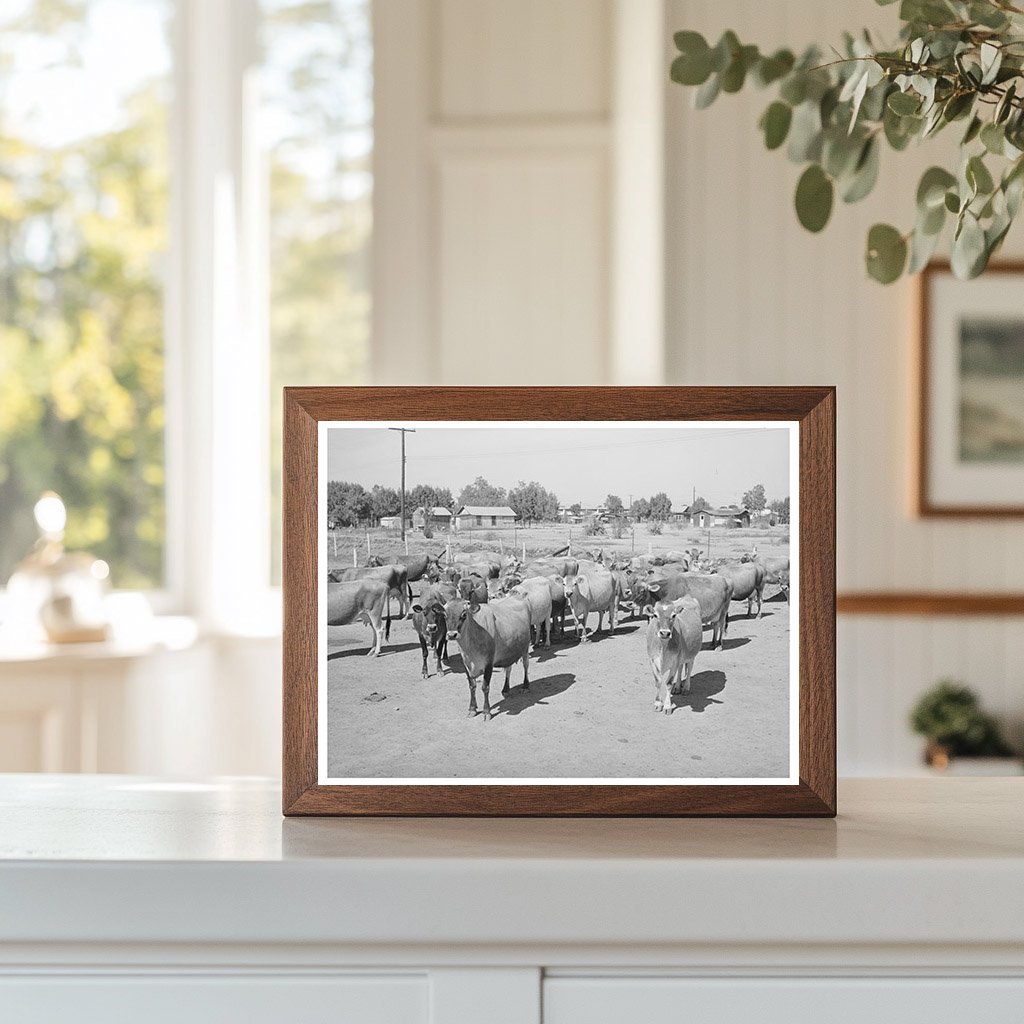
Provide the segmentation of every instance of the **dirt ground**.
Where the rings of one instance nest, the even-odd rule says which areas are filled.
[[[525,777],[743,778],[784,777],[788,774],[790,605],[768,585],[763,618],[746,618],[746,604],[734,602],[724,649],[710,651],[710,629],[694,666],[691,693],[674,697],[675,711],[670,717],[653,711],[654,690],[646,658],[646,620],[621,617],[613,636],[603,633],[584,645],[575,641],[570,616],[565,637],[531,656],[529,691],[522,687],[522,668],[513,667],[510,695],[501,698],[504,670],[496,670],[491,685],[492,721],[467,717],[469,690],[456,643],[451,641],[446,673],[422,680],[419,641],[409,620],[392,619],[391,639],[377,659],[365,657],[372,636],[367,625],[328,627],[328,769],[331,777],[444,778]],[[678,537],[659,538],[662,549],[678,545]],[[788,544],[771,546],[771,554],[788,552]]]

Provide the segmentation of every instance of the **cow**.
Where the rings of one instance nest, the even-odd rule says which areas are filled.
[[[492,718],[489,700],[490,679],[495,668],[505,668],[504,696],[509,692],[511,667],[521,661],[524,671],[523,688],[529,689],[530,614],[527,602],[517,597],[510,597],[487,605],[458,598],[447,601],[443,609],[447,625],[449,639],[458,642],[470,689],[469,717],[477,716],[476,680],[482,677],[483,718],[485,722]]]
[[[720,575],[709,575],[688,572],[673,574],[660,578],[648,578],[642,585],[653,604],[663,600],[677,600],[685,596],[693,596],[700,605],[702,622],[712,625],[712,649],[723,646],[723,639],[728,627],[728,613],[733,591],[732,582]],[[634,588],[634,601],[638,586]]]
[[[458,595],[464,600],[474,600],[480,604],[488,603],[490,595],[488,581],[477,574],[469,574],[460,578],[456,584]]]
[[[577,559],[566,556],[551,556],[532,560],[522,569],[524,578],[538,575],[547,576],[573,576],[579,571],[579,563]]]
[[[601,630],[604,615],[607,611],[609,618],[609,630],[613,633],[615,628],[618,597],[616,578],[609,571],[601,567],[586,569],[581,567],[581,571],[576,575],[564,578],[564,592],[575,622],[577,634],[581,642],[589,642],[589,637],[586,630],[586,622],[590,612],[596,611],[599,615],[596,633]]]
[[[386,581],[377,579],[361,579],[344,582],[328,582],[327,593],[327,626],[349,625],[363,620],[372,628],[374,639],[366,655],[375,657],[379,655],[384,641],[390,637],[390,591]]]
[[[555,574],[548,575],[542,573],[530,579],[543,579],[547,582],[552,605],[551,624],[558,622],[560,637],[564,637],[564,623],[567,604],[562,578]],[[524,581],[523,572],[504,575],[500,581],[502,593],[510,593]]]
[[[681,564],[688,569],[690,565],[691,558],[689,552],[685,551],[671,550],[663,554],[665,564]]]
[[[448,631],[443,609],[445,602],[456,596],[455,588],[445,584],[434,584],[425,588],[418,603],[412,606],[412,622],[419,638],[422,655],[422,678],[428,678],[428,650],[434,650],[436,671],[439,675],[443,674],[442,658],[447,658]]]
[[[741,562],[757,562],[764,566],[765,572],[765,584],[771,583],[778,586],[788,602],[789,598],[789,588],[790,558],[783,556],[764,556],[759,554],[755,545],[750,552],[741,556]]]
[[[500,575],[500,563],[489,561],[483,561],[481,562],[464,564],[459,567],[463,575],[472,574],[479,575],[485,579],[497,579]]]
[[[550,582],[547,577],[531,577],[514,586],[508,593],[512,596],[517,596],[525,599],[529,607],[531,628],[536,627],[537,633],[537,646],[541,644],[543,637],[544,646],[550,646],[550,634],[552,614],[552,604]]]
[[[610,571],[615,579],[617,590],[618,610],[626,612],[631,618],[634,613],[632,602],[633,583],[635,577],[633,573],[627,569],[621,568],[612,568]]]
[[[654,710],[670,715],[673,709],[672,694],[690,692],[693,663],[702,646],[702,625],[700,607],[695,597],[685,596],[676,602],[658,601],[654,608],[654,614],[648,624],[647,651],[655,689]]]
[[[400,553],[393,556],[392,564],[406,566],[408,583],[416,582],[425,577],[432,583],[440,576],[439,557],[425,552],[409,554]],[[371,567],[379,567],[385,564],[380,556],[375,555],[368,558],[367,565]],[[408,592],[410,601],[413,596],[411,586]]]
[[[733,600],[746,600],[748,619],[752,614],[753,604],[756,598],[758,609],[757,617],[762,618],[762,600],[766,574],[764,566],[758,561],[751,562],[733,562],[717,566],[715,572],[731,581],[733,585]]]
[[[328,581],[333,582],[343,582],[361,579],[381,579],[388,583],[390,593],[398,597],[400,606],[400,614],[403,619],[407,611],[408,596],[411,592],[408,585],[408,575],[404,565],[388,564],[380,567],[370,566],[331,570],[328,574]]]

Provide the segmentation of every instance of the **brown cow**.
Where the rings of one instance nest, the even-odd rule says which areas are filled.
[[[448,631],[443,608],[445,603],[456,596],[455,588],[447,584],[434,584],[425,588],[418,603],[414,604],[412,610],[412,621],[419,638],[422,655],[422,678],[428,678],[428,650],[434,650],[436,670],[439,675],[443,674],[442,658],[447,658]]]
[[[489,605],[483,605],[458,598],[448,601],[444,606],[449,638],[458,642],[470,689],[469,717],[478,714],[476,695],[476,680],[482,677],[483,718],[486,722],[492,718],[489,700],[489,685],[494,668],[505,668],[505,680],[502,695],[509,693],[511,667],[520,661],[524,669],[523,689],[529,689],[530,614],[527,603],[518,597],[509,597]]]
[[[693,665],[702,645],[702,627],[700,607],[696,599],[686,596],[675,602],[659,601],[654,608],[654,613],[648,625],[647,652],[654,680],[655,692],[654,709],[670,715],[673,709],[672,695],[680,692],[689,693]],[[685,681],[681,682],[685,671]]]
[[[390,593],[398,597],[400,605],[400,613],[403,618],[406,613],[409,590],[408,581],[408,576],[405,566],[390,564],[378,567],[367,566],[333,570],[328,573],[328,581],[333,582],[343,582],[361,579],[379,579],[387,582]]]
[[[752,614],[753,604],[756,598],[758,609],[758,618],[762,618],[762,599],[766,575],[764,566],[758,561],[750,562],[733,562],[717,566],[714,571],[730,580],[733,585],[733,600],[747,600],[747,614],[749,618]]]
[[[327,626],[347,625],[364,620],[373,630],[374,640],[367,655],[376,657],[380,652],[384,640],[390,637],[390,592],[386,581],[375,579],[362,579],[344,582],[329,582],[327,592]],[[386,614],[386,629],[382,624]]]

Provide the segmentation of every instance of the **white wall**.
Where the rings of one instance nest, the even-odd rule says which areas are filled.
[[[1019,570],[1024,561],[1024,525],[1019,521],[920,521],[909,512],[911,380],[909,373],[914,311],[913,286],[908,280],[885,289],[866,278],[861,260],[868,226],[881,219],[910,228],[917,180],[925,166],[944,159],[955,133],[901,154],[884,152],[879,191],[857,206],[839,205],[824,233],[812,237],[797,224],[791,197],[800,170],[780,152],[766,153],[755,123],[771,97],[758,89],[719,98],[708,111],[693,110],[691,90],[667,86],[666,295],[668,382],[700,384],[835,384],[838,388],[838,553],[840,590],[1020,590]],[[906,730],[907,711],[921,691],[941,676],[953,675],[975,687],[992,709],[1009,716],[1018,732],[1024,719],[1024,622],[1017,618],[962,620],[842,617],[839,624],[840,766],[842,773],[898,773],[916,765],[920,743]],[[668,0],[668,29],[693,28],[716,40],[725,27],[764,47],[836,41],[844,28],[884,26],[878,38],[894,38],[895,8],[879,9],[865,0],[777,0],[770,4],[744,0]],[[1019,230],[1007,241],[1006,254],[1020,255],[1023,247]]]

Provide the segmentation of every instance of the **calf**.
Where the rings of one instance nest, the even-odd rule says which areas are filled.
[[[747,617],[752,615],[753,604],[756,598],[758,609],[758,618],[762,617],[763,590],[766,576],[764,566],[755,560],[751,562],[732,562],[716,567],[715,572],[728,579],[733,585],[732,600],[747,600]]]
[[[693,663],[702,646],[702,627],[700,607],[696,599],[686,596],[675,602],[659,601],[654,608],[654,613],[648,625],[647,652],[654,680],[655,694],[654,709],[671,715],[673,709],[672,694],[690,692]],[[685,672],[685,682],[680,683]]]
[[[390,592],[386,581],[374,579],[362,579],[345,582],[328,582],[327,597],[327,626],[347,625],[364,620],[372,629],[375,637],[367,656],[378,656],[385,639],[390,639]],[[386,628],[382,624],[386,614]]]
[[[422,678],[428,678],[428,650],[434,650],[436,671],[439,675],[443,675],[442,659],[447,657],[448,632],[443,607],[445,602],[456,596],[455,588],[445,584],[434,584],[424,589],[419,603],[413,605],[412,623],[419,637],[422,655]]]
[[[458,642],[470,689],[469,717],[478,714],[476,695],[476,680],[482,677],[483,720],[488,721],[492,718],[489,700],[489,685],[494,668],[505,668],[505,680],[502,695],[509,693],[511,667],[520,661],[524,669],[524,688],[529,689],[530,612],[526,601],[516,597],[509,597],[489,605],[466,601],[460,597],[448,601],[443,608],[450,639]]]
[[[589,638],[586,629],[586,622],[590,612],[596,611],[599,616],[596,632],[600,632],[604,614],[608,612],[611,632],[615,630],[618,595],[616,579],[608,570],[598,567],[584,571],[564,580],[564,592],[576,625],[577,634],[581,642],[587,642]]]
[[[542,630],[544,646],[550,646],[550,632],[552,612],[550,581],[544,577],[532,577],[521,582],[510,590],[511,595],[523,598],[527,603],[530,610],[531,629],[536,626],[537,634],[537,645],[542,643]]]

